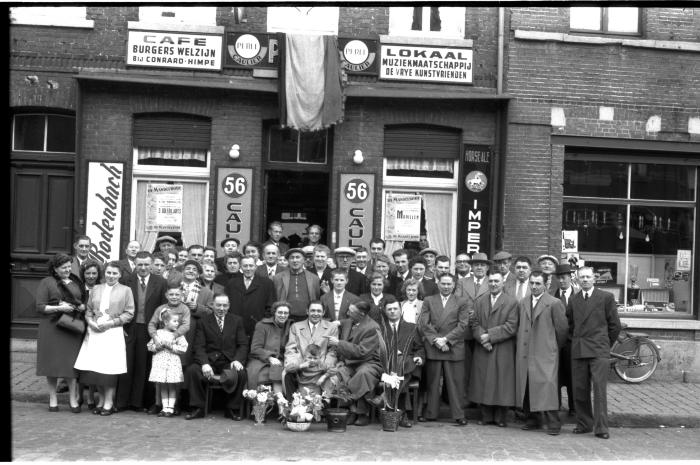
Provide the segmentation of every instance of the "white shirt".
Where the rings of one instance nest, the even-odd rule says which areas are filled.
[[[379,303],[382,299],[383,297],[383,293],[378,296],[371,295],[373,300],[375,304],[375,305],[379,305]]]
[[[311,334],[313,334],[316,326],[319,324],[314,324],[309,321],[309,326]]]
[[[450,296],[443,296],[441,293],[441,296],[443,308],[446,306],[447,301],[448,301]]]
[[[492,306],[495,305],[496,302],[500,296],[502,292],[494,296],[492,293],[490,297],[491,301],[491,304]]]
[[[561,290],[560,295],[564,295],[565,296],[565,300],[567,304],[573,292],[573,289],[571,285],[570,287],[565,290]]]
[[[538,302],[542,296],[544,294],[540,294],[539,296],[532,295],[532,308],[534,309]]]
[[[417,315],[418,317],[417,304],[418,300],[411,301],[405,301],[402,306],[403,319],[408,322],[413,323],[417,323]]]
[[[593,286],[590,290],[586,291],[582,289],[581,291],[582,293],[582,297],[585,299],[590,298],[594,289],[594,287]]]
[[[527,293],[526,288],[527,290],[527,281],[523,281],[517,280],[516,289],[516,297],[519,301],[520,300],[525,297],[526,293]]]

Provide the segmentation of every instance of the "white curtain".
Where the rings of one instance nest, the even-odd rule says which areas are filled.
[[[423,206],[425,213],[427,240],[430,247],[436,249],[441,254],[449,255],[451,250],[450,245],[450,236],[452,212],[452,194],[445,194],[423,193]]]
[[[195,160],[206,163],[207,157],[207,150],[201,149],[168,149],[144,147],[138,147],[138,159],[141,160],[149,159],[180,160]]]
[[[387,158],[387,170],[406,170],[425,171],[429,172],[436,171],[453,173],[454,164],[454,160],[444,159],[428,159],[406,158]]]
[[[183,193],[182,242],[185,247],[194,244],[204,245],[206,222],[206,205],[207,183],[197,183],[177,182],[183,185]],[[157,231],[145,231],[146,209],[146,187],[149,181],[145,180],[139,180],[137,186],[136,212],[135,227],[135,238],[142,246],[142,250],[153,250],[158,235]]]

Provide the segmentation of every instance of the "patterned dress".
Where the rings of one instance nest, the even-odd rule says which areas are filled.
[[[160,383],[180,383],[184,381],[181,361],[179,354],[185,353],[188,346],[187,342],[183,336],[175,336],[177,334],[165,329],[159,329],[156,333],[157,337],[162,341],[167,342],[172,342],[172,350],[164,347],[156,352],[155,343],[153,339],[148,342],[147,347],[149,351],[155,352],[152,359],[152,367],[148,381]]]

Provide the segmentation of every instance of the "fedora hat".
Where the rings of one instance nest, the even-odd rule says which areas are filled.
[[[577,271],[573,268],[568,263],[566,264],[557,265],[556,269],[554,274],[557,275],[569,274],[575,271]]]
[[[224,369],[221,374],[219,380],[222,387],[225,392],[230,394],[234,392],[238,383],[238,374],[236,370],[228,369]]]
[[[490,265],[492,263],[488,258],[487,254],[483,253],[474,253],[469,261],[467,262],[471,264],[476,263],[485,263]]]

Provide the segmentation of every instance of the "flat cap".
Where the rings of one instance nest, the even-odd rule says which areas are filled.
[[[353,248],[349,247],[339,247],[334,250],[334,254],[346,254],[354,256],[356,255],[356,251]]]
[[[537,260],[538,263],[545,259],[548,259],[558,265],[559,264],[559,260],[555,257],[552,255],[546,254],[538,257]]]
[[[419,253],[419,255],[423,256],[424,254],[429,253],[430,253],[437,256],[439,253],[436,249],[429,247],[422,249]]]
[[[492,258],[493,262],[494,261],[506,260],[512,258],[511,254],[505,251],[498,251]]]
[[[304,255],[304,251],[300,248],[292,248],[288,250],[284,253],[285,258],[289,259],[290,255],[294,253],[298,253],[302,255],[303,256]]]
[[[157,246],[160,242],[169,242],[173,244],[177,244],[177,240],[171,236],[167,235],[165,235],[157,238],[156,243]]]

